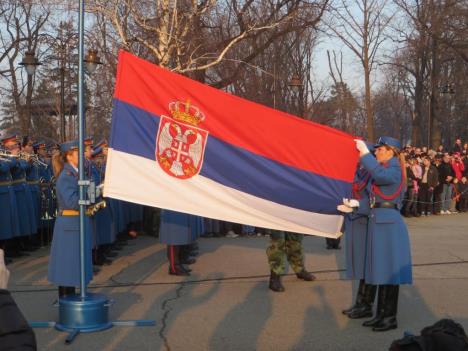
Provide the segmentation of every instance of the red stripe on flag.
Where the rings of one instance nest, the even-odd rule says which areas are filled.
[[[168,104],[174,101],[189,102],[204,112],[205,120],[198,127],[208,130],[210,134],[229,143],[260,155],[293,167],[336,179],[353,182],[358,156],[352,136],[338,130],[302,119],[235,96],[169,71],[122,50],[119,54],[119,62],[115,92],[115,98],[131,104],[157,115],[170,115]]]

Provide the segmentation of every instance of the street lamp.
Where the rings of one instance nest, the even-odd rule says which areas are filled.
[[[302,115],[300,106],[300,102],[299,95],[303,85],[301,78],[297,75],[294,75],[289,82],[288,85],[291,89],[293,92],[294,97],[293,98],[297,105],[296,109],[297,107],[296,115],[301,116]]]
[[[303,85],[302,81],[300,77],[296,75],[294,75],[288,84],[288,85],[295,93],[299,93],[299,92]]]
[[[23,58],[23,59],[19,64],[20,66],[24,66],[28,75],[28,76],[32,76],[35,73],[37,66],[43,64],[38,61],[38,60],[35,56],[34,52],[28,51]]]
[[[88,49],[88,53],[84,59],[84,60],[86,67],[87,72],[90,74],[94,73],[98,65],[102,64],[98,55],[98,51],[90,49],[89,51]]]

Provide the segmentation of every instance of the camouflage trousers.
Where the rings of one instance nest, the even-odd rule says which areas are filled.
[[[271,271],[277,274],[282,274],[285,272],[286,264],[286,258],[293,270],[297,273],[301,271],[304,267],[304,259],[302,243],[303,235],[279,231],[271,231],[270,235],[271,239],[270,244],[266,251],[270,268]]]

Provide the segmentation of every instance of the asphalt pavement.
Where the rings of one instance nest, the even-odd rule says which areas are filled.
[[[242,350],[309,350],[324,351],[328,350],[365,351],[387,350],[392,341],[401,337],[406,330],[418,334],[421,329],[443,318],[451,318],[462,324],[468,333],[468,213],[408,219],[413,257],[414,285],[401,287],[398,318],[399,328],[390,332],[376,333],[361,326],[361,320],[350,320],[340,312],[352,303],[352,292],[356,287],[356,282],[344,280],[344,250],[325,250],[325,239],[311,236],[304,239],[307,268],[318,277],[314,282],[299,281],[292,273],[282,279],[287,290],[283,293],[274,293],[268,290],[268,268],[265,252],[269,237],[235,238],[203,238],[199,239],[200,253],[190,278],[169,276],[165,249],[155,237],[141,236],[124,248],[110,266],[105,266],[92,282],[90,291],[105,294],[116,303],[110,309],[111,320],[154,319],[157,325],[151,327],[114,327],[103,332],[79,335],[71,345],[65,345],[66,334],[51,328],[35,329],[39,350],[162,350],[166,351],[191,350]],[[56,289],[47,282],[48,248],[44,248],[9,265],[12,275],[9,288],[29,321],[55,321],[59,311],[52,305],[57,296]]]

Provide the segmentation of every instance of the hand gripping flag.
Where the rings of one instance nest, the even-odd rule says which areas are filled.
[[[352,136],[240,98],[176,74],[122,51],[119,55],[112,124],[104,191],[105,196],[156,207],[217,219],[260,227],[335,238],[340,235],[342,217],[335,208],[344,198],[350,196],[358,156]]]

